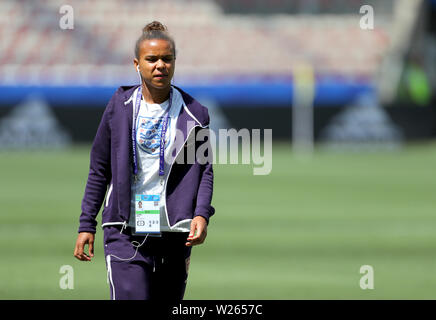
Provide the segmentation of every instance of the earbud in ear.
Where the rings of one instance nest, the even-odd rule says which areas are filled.
[[[136,70],[137,68],[137,72],[139,72],[139,66],[137,66]]]

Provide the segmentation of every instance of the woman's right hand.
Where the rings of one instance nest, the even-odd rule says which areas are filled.
[[[77,238],[74,253],[74,255],[78,260],[83,261],[91,261],[91,259],[94,255],[94,242],[95,236],[93,233],[87,232],[80,232]],[[88,243],[89,255],[84,252],[85,246]]]

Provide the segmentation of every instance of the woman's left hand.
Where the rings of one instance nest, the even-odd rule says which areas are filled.
[[[205,218],[201,216],[198,216],[194,217],[191,223],[191,228],[190,233],[187,239],[186,246],[192,246],[201,244],[204,242],[207,235],[207,222]]]

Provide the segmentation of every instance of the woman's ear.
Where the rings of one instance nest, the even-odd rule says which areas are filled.
[[[133,62],[136,67],[135,68],[138,73],[139,71],[139,61],[135,58],[133,61]]]

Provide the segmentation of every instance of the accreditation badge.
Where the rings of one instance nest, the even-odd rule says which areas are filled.
[[[155,195],[135,194],[135,234],[160,234],[160,195]]]

